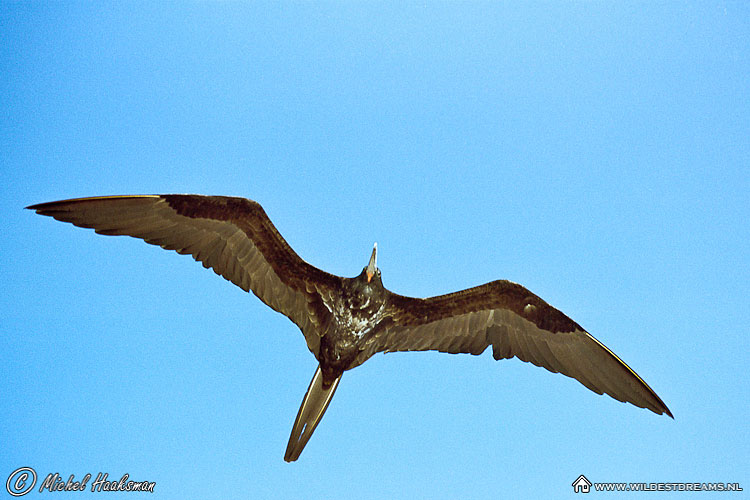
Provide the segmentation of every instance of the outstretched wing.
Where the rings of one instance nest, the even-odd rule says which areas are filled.
[[[107,235],[128,235],[179,253],[192,255],[196,260],[246,291],[251,291],[270,307],[288,317],[299,326],[305,336],[308,347],[316,355],[319,349],[321,327],[331,318],[320,297],[338,286],[341,279],[314,267],[302,260],[281,236],[258,203],[244,198],[191,195],[149,195],[145,196],[117,196],[74,199],[40,204],[27,207],[41,214],[82,227],[95,229],[97,233]]]
[[[370,339],[366,349],[359,358],[363,361],[376,352],[437,350],[442,352],[479,354],[492,345],[494,359],[517,358],[576,379],[589,389],[599,394],[606,393],[619,401],[631,403],[659,414],[665,413],[672,417],[670,410],[642,378],[610,350],[564,314],[518,284],[506,281],[496,281],[484,285],[454,293],[425,299],[411,298],[393,294],[390,298],[389,322]]]

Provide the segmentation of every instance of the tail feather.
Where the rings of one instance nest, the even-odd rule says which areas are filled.
[[[284,458],[285,461],[290,462],[297,460],[324,414],[337,388],[341,375],[338,376],[328,388],[323,388],[322,382],[323,378],[320,366],[318,366],[298,412],[291,434]]]

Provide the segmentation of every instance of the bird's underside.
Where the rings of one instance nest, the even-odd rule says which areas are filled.
[[[517,358],[576,379],[592,391],[662,414],[673,415],[652,389],[616,355],[568,317],[520,285],[506,281],[496,281],[454,293],[423,299],[401,296],[384,289],[376,262],[376,246],[367,267],[355,278],[344,278],[327,273],[303,261],[281,236],[258,203],[244,198],[191,195],[149,195],[84,198],[32,205],[28,209],[107,235],[127,235],[190,256],[246,291],[251,291],[270,307],[290,318],[301,329],[308,347],[318,361],[318,367],[297,415],[284,460],[296,460],[325,412],[344,371],[356,367],[378,352],[438,350],[442,352],[479,354],[491,346],[494,359]]]

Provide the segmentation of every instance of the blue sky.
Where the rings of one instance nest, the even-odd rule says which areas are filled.
[[[157,482],[154,498],[544,498],[573,496],[571,482],[583,473],[593,482],[736,482],[750,490],[747,355],[750,237],[750,9],[744,2],[713,2],[385,3],[1,3],[0,8],[0,210],[2,214],[0,320],[1,480],[21,466],[77,478],[99,472]],[[398,293],[416,296],[441,294],[502,278],[521,283],[573,318],[638,371],[674,412],[674,420],[592,393],[575,381],[519,361],[434,353],[380,354],[344,376],[330,409],[297,463],[282,461],[290,429],[316,364],[295,324],[191,260],[129,238],[107,238],[21,210],[29,204],[79,196],[174,192],[235,195],[258,200],[290,244],[307,262],[339,275],[358,275],[377,240],[384,285]]]

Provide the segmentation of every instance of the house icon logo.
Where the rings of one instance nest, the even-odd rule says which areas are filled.
[[[592,484],[584,475],[580,475],[572,484],[575,493],[590,493],[590,488]]]

